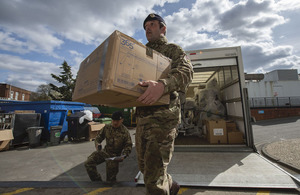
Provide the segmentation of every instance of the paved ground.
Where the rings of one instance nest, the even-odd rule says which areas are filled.
[[[135,149],[133,149],[133,153],[124,162],[120,164],[120,172],[117,180],[124,181],[112,186],[105,184],[94,183],[90,182],[85,170],[83,163],[89,154],[94,151],[94,146],[93,142],[84,142],[82,143],[63,143],[57,146],[45,147],[30,149],[26,146],[12,150],[0,153],[0,168],[1,172],[0,183],[0,193],[23,194],[100,194],[145,194],[145,190],[144,186],[136,186],[134,180],[138,170],[136,162]],[[299,194],[299,190],[271,189],[216,188],[194,187],[185,188],[183,187],[179,194],[257,194],[261,193],[274,194]],[[283,151],[284,145],[294,145],[294,142],[290,142],[290,139],[282,140],[284,143],[274,141],[273,139],[268,140],[267,146],[263,139],[259,141],[258,146],[261,142],[261,147],[265,147],[267,152],[271,156],[272,151]],[[105,165],[103,164],[97,167],[99,171],[105,173]],[[263,132],[265,126],[262,125],[258,127]],[[130,129],[131,136],[135,131]],[[280,154],[287,154],[286,151]],[[296,138],[297,134],[292,136]],[[299,151],[297,147],[295,149]]]
[[[293,139],[289,140],[279,141],[265,145],[262,149],[263,154],[267,156],[277,163],[283,164],[288,167],[299,172],[300,174],[300,139]]]
[[[273,120],[258,121],[252,125],[253,129],[255,145],[259,151],[273,161],[296,172],[296,174],[300,175],[300,117],[288,117],[290,118],[271,119]]]

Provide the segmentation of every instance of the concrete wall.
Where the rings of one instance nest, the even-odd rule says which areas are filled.
[[[275,70],[265,74],[265,81],[284,81],[299,80],[298,77],[298,73],[296,69],[283,69],[281,70]]]
[[[245,85],[248,89],[249,98],[260,97],[289,97],[300,96],[300,81],[298,80],[296,81],[270,81],[250,82],[246,82]]]

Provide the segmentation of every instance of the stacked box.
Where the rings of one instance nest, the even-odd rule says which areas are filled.
[[[207,133],[207,140],[212,144],[227,144],[227,133],[226,124],[225,120],[221,119],[216,119],[214,120],[205,120],[204,122]]]
[[[232,132],[228,132],[228,144],[243,144],[243,133],[238,131],[230,131]]]
[[[236,126],[236,123],[233,121],[228,121],[226,122],[227,134],[228,140],[228,144],[242,144],[243,142],[243,133],[238,130]]]
[[[227,132],[236,131],[237,131],[236,123],[233,121],[226,121],[226,126]]]
[[[0,130],[0,151],[8,150],[9,148],[10,141],[14,139],[12,131],[12,129],[6,129],[4,130]]]

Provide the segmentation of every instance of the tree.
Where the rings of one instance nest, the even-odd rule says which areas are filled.
[[[51,89],[50,85],[41,85],[39,86],[38,86],[37,90],[31,94],[30,99],[32,101],[45,101],[53,99],[50,96]]]
[[[68,101],[72,101],[72,95],[74,90],[75,84],[76,79],[73,79],[73,75],[71,71],[71,68],[66,61],[64,61],[61,66],[60,69],[62,69],[59,76],[52,74],[51,75],[54,79],[60,83],[64,84],[63,85],[59,87],[51,83],[49,84],[54,93],[50,92],[50,97],[54,100]],[[58,92],[58,95],[54,95],[56,91],[57,94]]]

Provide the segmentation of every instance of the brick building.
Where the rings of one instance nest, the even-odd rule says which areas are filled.
[[[29,101],[30,99],[31,92],[27,90],[20,88],[7,84],[0,83],[0,99],[14,100],[23,101]]]

